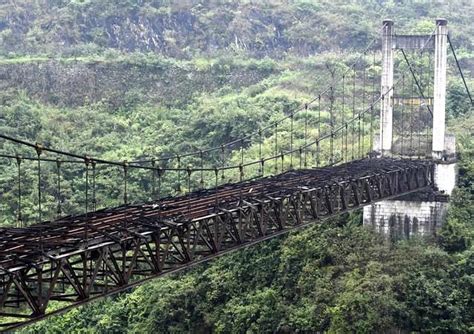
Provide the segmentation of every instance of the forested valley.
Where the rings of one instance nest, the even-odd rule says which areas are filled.
[[[311,98],[331,81],[331,72],[344,70],[379,33],[383,18],[394,19],[397,32],[430,34],[436,17],[445,17],[469,86],[474,91],[474,2],[465,0],[441,1],[370,0],[366,1],[295,0],[183,1],[161,0],[3,0],[0,5],[0,133],[57,148],[119,161],[194,151],[229,142],[283,116]],[[444,227],[435,237],[392,241],[362,226],[362,212],[353,212],[224,256],[181,273],[158,278],[129,291],[81,306],[24,328],[18,333],[295,333],[376,333],[385,332],[474,333],[474,161],[474,113],[455,68],[449,67],[447,108],[449,132],[456,135],[459,178]],[[0,225],[15,226],[16,167],[5,162],[0,165]],[[119,205],[122,195],[112,174],[98,176],[97,206],[104,207]],[[25,162],[24,178],[32,180],[24,189],[24,224],[34,223],[35,177]],[[71,213],[81,212],[82,182],[64,181],[68,199],[62,209]],[[142,186],[149,187],[144,175],[135,175],[130,183],[129,196],[136,202],[150,200]],[[163,185],[163,193],[174,194],[189,190],[175,175]],[[53,197],[45,199],[45,211],[54,216],[55,205]],[[263,152],[272,152],[272,140],[263,142]],[[250,145],[245,152],[256,157],[258,148]],[[1,147],[17,154],[14,147],[0,141]],[[239,152],[230,153],[229,160],[239,161]],[[282,133],[282,145],[289,141],[289,134]],[[53,181],[55,165],[48,167]],[[329,115],[323,114],[323,122],[329,122]]]

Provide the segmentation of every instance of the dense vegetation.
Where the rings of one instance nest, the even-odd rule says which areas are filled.
[[[178,333],[186,332],[255,333],[276,331],[281,333],[326,331],[331,333],[408,331],[465,333],[473,331],[474,321],[473,302],[474,258],[473,233],[474,195],[472,182],[474,147],[472,136],[474,117],[470,115],[462,118],[453,130],[458,136],[462,148],[459,187],[453,195],[447,222],[437,238],[428,240],[415,238],[394,243],[360,225],[360,214],[346,215],[337,220],[327,221],[301,232],[297,232],[227,256],[179,275],[159,279],[135,289],[130,293],[110,298],[73,310],[62,316],[56,316],[22,331],[26,333],[57,333],[70,332],[93,333],[149,332]]]
[[[106,0],[6,0],[0,6],[0,132],[64,149],[120,160],[170,152],[183,152],[232,140],[255,129],[255,124],[280,117],[326,85],[330,75],[327,66],[340,59],[350,61],[350,52],[358,53],[377,34],[382,18],[393,17],[398,31],[432,31],[434,17],[446,16],[471,88],[474,69],[474,28],[471,17],[474,7],[470,1],[439,2],[383,1],[315,1],[305,0],[200,2],[196,1],[132,0],[118,2]],[[449,88],[448,108],[450,128],[458,139],[460,183],[453,196],[447,224],[434,240],[411,240],[392,243],[360,226],[360,212],[232,254],[182,274],[158,279],[124,294],[90,304],[24,329],[26,333],[101,332],[202,332],[244,333],[273,332],[383,332],[400,330],[430,332],[474,332],[474,250],[473,246],[474,176],[474,116],[467,106],[465,93],[452,67]],[[0,223],[14,224],[15,166],[2,163],[0,169]],[[101,176],[98,181],[103,190],[98,195],[99,206],[119,204],[121,195],[110,176]],[[78,211],[83,184],[72,181],[63,185],[70,199],[65,205],[65,210]],[[33,194],[25,199],[25,218],[33,219],[35,198]],[[27,164],[23,176],[34,187],[34,174],[28,174]],[[136,200],[145,200],[140,191],[131,187]],[[177,188],[174,178],[167,185],[169,192]],[[47,210],[54,213],[54,201],[51,197]],[[2,143],[1,147],[14,153],[14,148]],[[263,150],[272,150],[268,141]]]

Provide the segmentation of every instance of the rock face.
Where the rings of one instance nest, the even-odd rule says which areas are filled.
[[[285,1],[238,1],[218,2],[135,0],[123,1],[119,6],[112,0],[77,0],[73,1],[49,0],[41,1],[19,0],[7,0],[0,8],[0,52],[6,54],[11,53],[50,53],[51,51],[65,53],[82,53],[93,50],[111,48],[127,51],[156,52],[170,57],[185,58],[194,57],[196,53],[208,55],[230,51],[238,52],[244,50],[249,54],[259,57],[268,56],[282,57],[287,53],[306,55],[327,50],[336,51],[343,43],[345,48],[355,47],[366,44],[370,33],[360,29],[354,23],[354,29],[346,27],[336,20],[327,19],[317,4],[292,4],[293,8]]]
[[[288,39],[281,31],[288,23],[284,15],[275,17],[265,7],[229,3],[222,6],[196,4],[192,1],[180,1],[170,5],[160,5],[161,1],[130,0],[118,6],[114,1],[100,0],[52,1],[7,0],[0,5],[0,56],[11,58],[0,64],[0,99],[5,100],[10,92],[25,91],[27,95],[49,104],[74,107],[99,102],[108,104],[112,109],[136,102],[136,98],[140,96],[141,101],[180,107],[195,96],[203,92],[211,92],[224,86],[235,88],[253,85],[277,71],[274,66],[257,66],[220,62],[208,64],[203,69],[189,60],[200,54],[204,60],[232,50],[238,53],[241,48],[260,57],[289,49]],[[23,54],[40,54],[40,60],[16,61]],[[131,52],[123,62],[115,59],[122,52]],[[148,57],[138,52],[148,53],[152,59],[130,60],[135,56],[144,58]],[[54,55],[49,59],[41,54]]]

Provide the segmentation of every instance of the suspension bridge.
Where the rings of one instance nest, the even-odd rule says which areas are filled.
[[[448,34],[446,20],[439,19],[432,34],[404,35],[394,33],[393,21],[384,21],[381,31],[382,40],[376,37],[354,61],[333,75],[330,85],[280,119],[260,126],[256,131],[215,147],[199,148],[192,152],[169,153],[127,161],[112,161],[75,152],[71,152],[20,139],[14,134],[0,134],[3,142],[0,163],[16,172],[3,188],[17,195],[7,197],[10,216],[2,218],[11,225],[0,229],[0,329],[10,330],[105,296],[122,291],[164,274],[178,271],[229,252],[370,204],[437,187],[437,166],[456,159],[446,148],[445,122],[446,71],[448,44],[471,103],[472,99]],[[116,206],[101,207],[97,195],[109,191],[96,181],[99,175],[111,174],[122,199]],[[83,212],[67,212],[73,201]],[[273,152],[264,154],[263,147],[270,144]],[[76,186],[72,192],[64,189],[68,186]],[[136,192],[129,193],[132,184]]]

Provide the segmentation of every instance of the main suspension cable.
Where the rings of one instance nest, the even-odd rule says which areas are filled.
[[[474,101],[471,94],[467,84],[463,73],[456,54],[455,50],[453,46],[450,38],[450,34],[448,32],[447,36],[448,42],[453,55],[459,72],[460,74],[465,88],[471,103],[471,105],[474,105]]]

